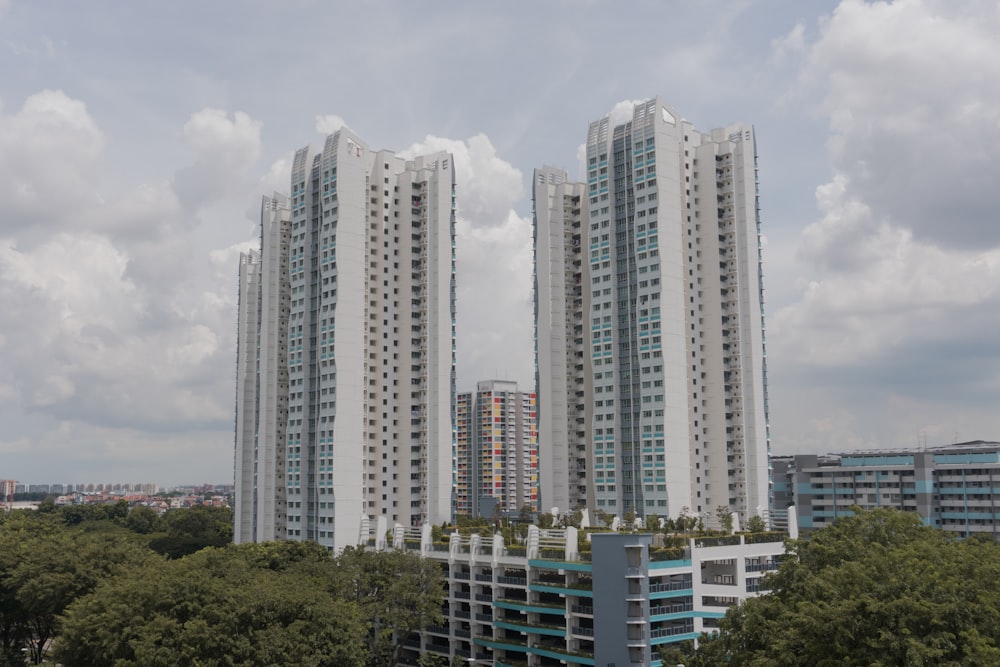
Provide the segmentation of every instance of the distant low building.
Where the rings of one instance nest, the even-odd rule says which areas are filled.
[[[19,485],[16,480],[0,480],[0,503],[4,506],[9,506],[13,501],[13,497],[16,492],[16,489]]]
[[[965,536],[980,534],[1000,536],[1000,443],[980,440],[937,447],[917,449],[861,451],[827,455],[800,455],[789,457],[773,457],[775,498],[775,508],[795,506],[799,530],[805,532],[826,526],[840,517],[851,515],[853,506],[869,509],[880,507],[890,507],[919,513],[926,524]]]

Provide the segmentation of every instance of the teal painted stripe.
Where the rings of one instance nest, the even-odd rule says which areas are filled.
[[[529,590],[537,592],[547,592],[570,596],[593,598],[593,592],[590,590],[567,588],[552,586],[548,586],[536,584],[529,584]]]
[[[528,563],[530,567],[545,569],[556,569],[586,572],[592,572],[592,564],[588,563],[539,559],[529,559]]]
[[[659,622],[685,619],[693,617],[694,612],[689,611],[687,612],[681,612],[664,614],[654,615],[650,615],[650,622],[653,623]]]
[[[650,641],[650,645],[655,645],[669,643],[675,643],[681,641],[699,639],[700,633],[692,632],[665,637],[655,638]]]
[[[494,601],[492,606],[515,611],[527,611],[536,613],[555,614],[561,615],[565,613],[565,609],[534,606],[527,603],[523,604],[519,604],[506,601]]]
[[[506,642],[481,638],[478,637],[473,639],[476,645],[486,647],[495,650],[499,649],[530,653],[544,657],[548,657],[563,661],[570,665],[586,665],[591,666],[595,665],[594,659],[570,654],[566,652],[545,649],[538,647],[528,647],[518,644],[514,644]]]
[[[585,658],[580,656],[576,656],[563,652],[545,649],[538,647],[530,647],[527,652],[540,656],[552,658],[563,661],[570,665],[576,664],[594,666],[595,662],[593,658]]]
[[[684,560],[649,561],[649,570],[658,569],[663,569],[683,567],[691,567],[692,562],[690,559]]]
[[[651,600],[654,599],[663,599],[679,597],[692,596],[693,594],[693,589],[681,589],[677,590],[656,592],[651,592],[649,596]]]
[[[558,629],[543,627],[527,625],[501,621],[494,621],[494,626],[500,628],[512,630],[525,633],[532,633],[560,637],[565,637],[566,633],[565,629]]]

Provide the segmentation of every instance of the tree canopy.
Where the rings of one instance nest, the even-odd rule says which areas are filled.
[[[13,667],[53,658],[65,667],[212,666],[302,665],[320,667],[395,665],[401,643],[409,634],[439,621],[444,597],[440,566],[411,552],[347,550],[336,558],[314,543],[286,542],[209,547],[227,533],[228,514],[214,510],[175,510],[164,517],[152,516],[142,508],[113,507],[111,512],[72,511],[0,513],[0,667]]]
[[[922,524],[918,515],[887,509],[864,511],[856,509],[856,513],[810,535],[809,539],[790,541],[790,554],[770,578],[771,594],[746,601],[728,612],[716,637],[703,637],[699,649],[683,657],[684,665],[783,666],[1000,665],[1000,591],[995,584],[1000,574],[1000,547],[992,540],[960,539]]]
[[[442,572],[439,564],[401,551],[371,552],[356,548],[347,548],[337,559],[338,586],[342,595],[356,602],[370,624],[367,635],[367,642],[371,665],[397,665],[402,642],[412,633],[443,620],[442,607],[444,596]]]
[[[67,667],[248,666],[255,665],[358,666],[364,665],[364,621],[359,608],[333,594],[329,572],[330,559],[322,548],[288,548],[283,542],[202,550],[188,557],[170,561],[157,559],[103,583],[93,594],[74,603],[67,612],[55,650],[55,658]]]

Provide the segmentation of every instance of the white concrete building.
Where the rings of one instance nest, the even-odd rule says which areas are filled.
[[[541,493],[543,507],[567,503],[621,516],[628,512],[676,517],[685,507],[692,514],[710,513],[725,505],[738,513],[741,521],[770,508],[770,481],[755,139],[752,126],[735,125],[702,134],[658,97],[635,105],[631,120],[615,126],[608,116],[590,124],[586,147],[586,184],[572,185],[550,169],[537,170],[534,178],[536,266],[536,358],[539,387],[540,450],[544,452]],[[581,233],[561,233],[568,215],[574,230],[578,214]],[[585,189],[578,205],[558,193],[575,192]],[[566,286],[579,281],[580,293]]]
[[[385,516],[390,524],[438,523],[451,518],[455,399],[454,164],[450,154],[441,153],[405,160],[387,151],[375,151],[346,128],[330,136],[316,155],[306,148],[297,151],[292,168],[288,243],[279,250],[288,267],[260,282],[261,294],[275,286],[287,308],[287,321],[281,322],[284,312],[260,312],[261,346],[269,326],[284,332],[285,361],[274,377],[264,373],[262,355],[257,393],[266,385],[287,398],[284,451],[274,454],[281,463],[263,473],[257,429],[256,507],[271,497],[270,483],[285,512],[274,511],[274,528],[267,527],[267,514],[255,508],[260,518],[252,539],[269,539],[267,535],[314,541],[336,550],[356,543],[363,517]],[[245,388],[254,363],[249,341],[241,347],[237,405],[237,498],[246,499],[251,442],[247,437],[251,406]],[[254,319],[252,298],[241,299],[240,321]],[[242,536],[247,508],[237,505],[236,532]],[[267,257],[270,237],[263,237],[259,263]],[[256,288],[248,281],[240,281],[247,292]]]
[[[285,539],[287,506],[285,478],[288,407],[288,339],[289,291],[288,258],[291,224],[288,198],[277,193],[272,197],[263,197],[261,209],[261,250],[241,254],[239,269],[239,303],[238,314],[234,536],[235,543]]]
[[[538,394],[539,470],[539,505],[545,512],[557,507],[561,511],[594,505],[592,489],[587,483],[592,405],[587,401],[592,393],[592,369],[589,351],[589,338],[584,328],[584,317],[590,310],[589,267],[582,253],[587,226],[586,189],[585,184],[568,182],[565,171],[550,167],[535,170],[533,181],[534,236],[535,344],[536,385]]]

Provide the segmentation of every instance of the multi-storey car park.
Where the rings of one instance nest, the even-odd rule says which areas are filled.
[[[755,533],[684,539],[681,547],[659,547],[664,537],[646,533],[596,532],[582,540],[577,528],[547,530],[529,525],[525,541],[507,544],[500,534],[489,537],[452,533],[448,541],[434,542],[430,525],[418,530],[398,526],[387,536],[385,521],[362,526],[361,543],[371,549],[397,548],[413,551],[440,564],[447,584],[446,622],[407,640],[403,663],[415,664],[420,654],[431,653],[484,665],[659,665],[657,646],[698,638],[702,632],[712,632],[728,608],[763,591],[762,576],[776,569],[784,553],[782,533]]]

